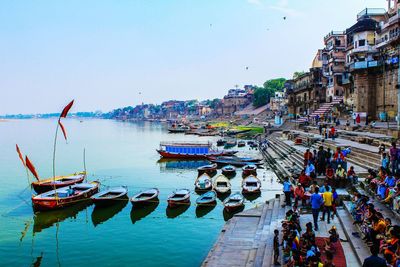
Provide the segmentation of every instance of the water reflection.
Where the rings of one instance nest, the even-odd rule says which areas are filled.
[[[243,194],[244,198],[250,201],[254,201],[255,200],[261,196],[261,192],[256,192],[258,193],[249,193]]]
[[[133,224],[152,213],[158,206],[159,204],[159,200],[152,202],[145,206],[136,206],[132,207],[132,209],[130,215],[132,223]]]
[[[162,172],[174,172],[178,170],[191,170],[196,169],[202,166],[210,164],[209,163],[209,161],[205,160],[184,160],[168,159],[162,158],[157,161],[158,165],[159,164],[161,173]]]
[[[223,217],[225,221],[228,221],[230,219],[236,214],[244,210],[245,207],[243,206],[233,212],[227,212],[224,208],[223,213]]]
[[[86,208],[86,207],[92,203],[89,201],[84,201],[72,206],[57,210],[52,211],[38,212],[34,214],[33,221],[34,219],[33,232],[34,234],[40,232],[45,229],[52,227],[56,223],[61,222],[69,218],[73,218],[75,219],[78,213]]]
[[[222,202],[232,193],[230,192],[228,192],[223,194],[219,193],[217,194],[217,198]]]
[[[40,267],[41,265],[41,264],[43,257],[43,252],[41,252],[41,255],[35,258],[31,265],[33,267]]]
[[[206,215],[213,210],[216,206],[217,205],[211,205],[207,206],[197,206],[196,209],[195,214],[196,212],[196,217],[199,218],[200,218]]]
[[[188,204],[186,205],[181,205],[173,208],[167,207],[166,210],[166,214],[168,218],[175,218],[179,216],[185,212],[185,211],[189,209],[190,205]]]
[[[122,211],[129,201],[128,202],[128,198],[119,201],[113,205],[105,207],[100,207],[96,206],[93,210],[91,217],[93,225],[96,227],[96,226],[105,222],[113,217],[121,211]]]

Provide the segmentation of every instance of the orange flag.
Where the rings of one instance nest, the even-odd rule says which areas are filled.
[[[60,119],[58,122],[60,127],[61,127],[62,132],[64,136],[65,140],[67,140],[67,136],[65,128],[61,122]]]
[[[72,106],[74,102],[74,100],[73,100],[66,106],[65,106],[60,116],[60,118],[66,118],[68,113]]]
[[[21,161],[26,168],[26,164],[23,158],[23,156],[18,145],[16,143],[16,150]]]
[[[27,156],[25,157],[26,167],[28,168],[38,181],[40,181],[40,180],[35,168]]]

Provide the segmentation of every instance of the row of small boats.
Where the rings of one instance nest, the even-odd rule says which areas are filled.
[[[199,175],[206,174],[210,175],[210,176],[214,175],[217,171],[218,166],[215,162],[213,164],[202,166],[197,169]],[[258,167],[256,164],[247,164],[242,167],[243,175],[244,177],[250,175],[257,175],[257,171]],[[232,165],[227,165],[221,168],[223,174],[230,177],[235,175],[236,173],[236,167]]]
[[[217,176],[214,180],[207,174],[201,174],[195,181],[195,190],[200,192],[203,191],[215,190],[218,194],[226,194],[230,192],[232,187],[230,181],[226,176],[222,175]],[[257,177],[253,175],[249,175],[242,180],[242,192],[246,194],[257,193],[261,192],[261,181]]]

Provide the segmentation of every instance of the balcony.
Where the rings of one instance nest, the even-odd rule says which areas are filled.
[[[325,41],[332,37],[340,35],[345,35],[345,31],[330,31],[332,32],[328,33],[329,34],[325,36],[324,39]]]
[[[357,20],[364,16],[375,16],[380,15],[382,16],[386,14],[386,10],[383,8],[366,8],[357,14]]]
[[[379,51],[373,46],[368,45],[364,46],[360,46],[356,48],[353,49],[351,53],[376,53]]]
[[[381,63],[379,61],[375,60],[373,61],[363,61],[355,62],[349,65],[349,70],[351,71],[361,69],[373,68],[376,67],[381,66]]]
[[[385,34],[384,36],[376,41],[376,48],[378,49],[388,44],[393,41],[398,39],[400,37],[400,33],[398,30],[397,32],[393,32],[389,34]]]

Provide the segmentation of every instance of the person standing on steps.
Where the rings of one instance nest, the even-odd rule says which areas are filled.
[[[319,193],[319,189],[318,187],[314,189],[314,194],[312,194],[310,199],[312,210],[313,219],[314,223],[314,230],[317,231],[318,231],[318,217],[321,207],[322,206],[324,202],[322,197]]]
[[[288,177],[286,177],[283,184],[283,191],[285,195],[285,202],[286,206],[291,206],[291,198],[292,190],[292,186],[290,182]]]
[[[282,264],[278,261],[279,255],[279,230],[275,229],[274,232],[273,248],[274,250],[274,264],[275,266],[279,266]]]
[[[322,217],[322,221],[326,220],[325,219],[325,215],[327,212],[327,223],[330,224],[330,220],[332,209],[333,197],[333,193],[328,189],[330,189],[328,185],[325,185],[325,191],[323,194],[324,208]]]

